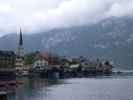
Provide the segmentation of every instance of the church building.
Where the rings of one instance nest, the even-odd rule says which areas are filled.
[[[18,40],[18,44],[16,52],[16,70],[19,71],[23,71],[24,69],[24,54],[23,41],[21,28],[20,28]]]

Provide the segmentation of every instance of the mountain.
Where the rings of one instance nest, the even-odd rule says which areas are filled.
[[[110,18],[94,24],[92,25],[87,25],[83,26],[73,27],[58,29],[54,29],[46,32],[42,32],[34,34],[24,34],[23,39],[24,37],[24,43],[25,51],[28,52],[40,50],[41,51],[46,51],[51,50],[49,51],[55,52],[62,55],[71,56],[81,56],[81,55],[90,57],[98,57],[100,58],[113,60],[116,64],[121,66],[125,68],[132,68],[133,62],[132,63],[133,55],[133,19],[131,18]],[[0,38],[0,49],[9,50],[15,50],[17,42],[17,35],[15,34],[10,34],[4,36]]]

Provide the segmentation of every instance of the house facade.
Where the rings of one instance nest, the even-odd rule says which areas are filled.
[[[15,55],[13,51],[0,51],[0,70],[5,69],[14,69],[15,67]]]
[[[39,53],[37,54],[36,55],[35,60],[32,67],[33,70],[41,70],[48,69],[48,62],[46,58],[42,55]]]
[[[47,61],[44,59],[37,59],[33,64],[33,69],[39,70],[43,70],[48,68],[48,61]]]
[[[6,81],[10,82],[10,79],[11,81],[16,79],[15,72],[15,55],[13,51],[0,51],[0,83],[4,81],[5,82]]]

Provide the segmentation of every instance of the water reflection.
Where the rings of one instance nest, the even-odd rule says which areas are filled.
[[[33,98],[36,98],[41,96],[42,95],[46,97],[47,96],[47,92],[50,91],[48,88],[49,87],[54,84],[54,85],[59,84],[63,84],[63,81],[59,80],[51,80],[39,78],[21,78],[17,80],[20,81],[24,84],[18,86],[15,91],[14,94],[12,94],[8,95],[8,99],[6,100],[33,100]]]
[[[50,80],[38,78],[22,78],[17,80],[20,80],[25,83],[21,85],[17,88],[15,93],[8,95],[8,96],[7,100],[133,100],[133,94],[132,96],[133,90],[133,86],[132,88],[133,81],[133,77],[113,77],[108,76],[110,77],[100,77],[82,78],[65,79],[61,80]]]

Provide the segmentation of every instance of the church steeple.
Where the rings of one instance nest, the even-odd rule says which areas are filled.
[[[18,46],[16,52],[16,70],[20,70],[19,71],[23,70],[24,64],[24,54],[23,41],[21,28],[20,27],[18,38]]]
[[[19,45],[22,46],[23,45],[23,41],[21,28],[20,29],[19,33],[20,31],[19,36]]]
[[[16,52],[18,56],[23,57],[24,55],[23,44],[22,31],[20,27],[18,38],[18,43],[17,52]]]

